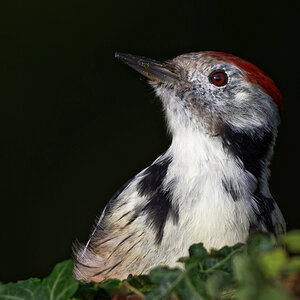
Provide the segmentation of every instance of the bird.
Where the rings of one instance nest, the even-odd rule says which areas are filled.
[[[85,246],[77,242],[74,248],[74,278],[89,282],[100,282],[109,278],[126,279],[129,274],[136,275],[144,274],[157,266],[181,267],[178,258],[188,256],[188,249],[192,244],[201,243],[208,249],[218,249],[238,243],[245,243],[253,231],[265,232],[277,238],[286,231],[284,218],[269,189],[270,165],[282,112],[282,96],[271,78],[253,64],[234,55],[215,51],[202,51],[183,54],[169,60],[161,61],[123,53],[116,53],[115,57],[147,78],[161,104],[171,139],[169,148],[150,165],[124,184],[109,201],[104,209]]]

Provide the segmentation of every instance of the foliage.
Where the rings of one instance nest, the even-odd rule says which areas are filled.
[[[43,280],[32,278],[25,281],[0,285],[0,300],[45,300],[65,300],[70,299],[75,300],[116,299],[139,300],[179,299],[198,300],[206,299],[275,300],[286,300],[300,297],[300,231],[294,230],[283,236],[280,240],[280,246],[276,245],[275,241],[269,236],[262,234],[257,234],[251,237],[246,245],[240,244],[208,252],[201,243],[191,246],[189,250],[189,256],[180,259],[183,268],[172,269],[164,266],[155,268],[147,275],[137,276],[121,281],[114,279],[110,279],[100,283],[88,283],[78,282],[72,278],[72,261],[66,261],[56,265],[51,274]]]
[[[70,260],[57,264],[49,276],[42,280],[36,278],[32,278],[24,281],[20,281],[15,283],[9,283],[4,285],[0,285],[0,300],[9,300],[7,299],[16,300],[61,300],[68,299],[73,296],[77,289],[79,284],[76,280],[72,278],[72,273],[73,265],[71,260]]]

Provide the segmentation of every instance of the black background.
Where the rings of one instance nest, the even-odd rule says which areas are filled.
[[[71,245],[76,238],[85,243],[95,219],[100,213],[108,199],[123,183],[149,164],[168,147],[170,141],[166,134],[161,108],[151,89],[139,75],[113,57],[116,50],[163,60],[191,51],[211,50],[229,52],[253,62],[271,76],[283,94],[284,114],[272,166],[271,191],[282,210],[290,229],[300,227],[298,190],[299,186],[299,132],[299,47],[296,42],[299,38],[299,9],[293,1],[159,1],[100,1],[69,0],[65,1],[12,0],[0,2],[0,89],[1,97],[0,120],[0,179],[1,207],[0,230],[0,280],[5,281],[24,279],[31,276],[46,276],[54,264],[71,256]]]

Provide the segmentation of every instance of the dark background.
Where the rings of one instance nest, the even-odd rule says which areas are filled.
[[[165,132],[164,121],[159,103],[143,78],[113,57],[116,50],[163,60],[191,51],[212,50],[233,53],[256,64],[272,77],[283,94],[284,108],[283,118],[272,166],[271,191],[283,212],[289,229],[300,227],[298,190],[299,186],[299,149],[297,144],[299,137],[299,46],[295,43],[299,38],[299,7],[292,1],[159,1],[65,1],[11,0],[1,2],[0,13],[0,123],[0,191],[1,207],[0,230],[0,280],[7,281],[47,275],[56,263],[70,257],[72,243],[76,238],[85,243],[95,219],[100,213],[107,201],[123,183],[149,164],[168,147],[170,141]]]

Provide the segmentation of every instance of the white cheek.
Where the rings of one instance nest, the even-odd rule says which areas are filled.
[[[248,84],[244,83],[244,90],[239,91],[234,95],[232,99],[227,99],[226,104],[223,108],[222,115],[223,120],[238,130],[244,131],[245,130],[249,131],[254,130],[258,128],[263,128],[268,131],[275,131],[279,124],[279,116],[276,108],[271,98],[260,90],[259,88],[253,87],[249,88]]]

